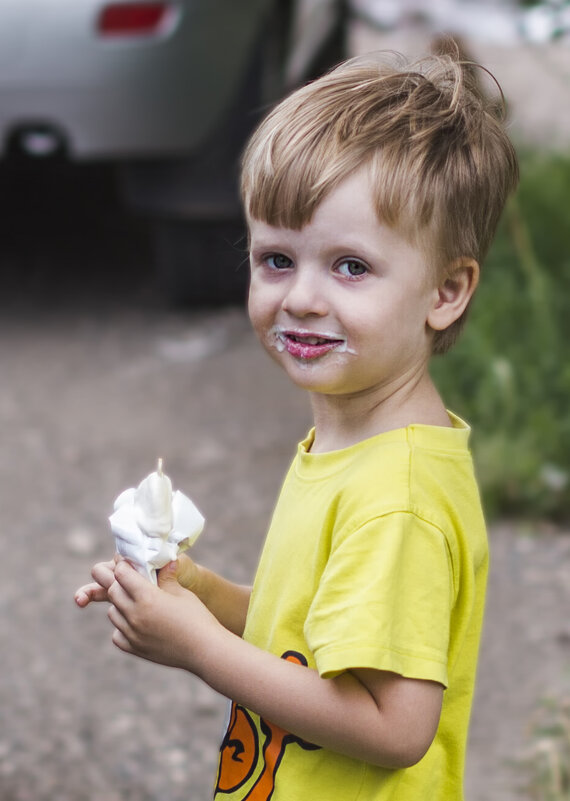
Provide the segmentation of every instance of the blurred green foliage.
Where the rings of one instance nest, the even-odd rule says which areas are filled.
[[[532,744],[524,760],[518,765],[529,778],[528,790],[531,798],[537,801],[570,801],[570,699],[566,698],[559,699],[547,698],[539,705],[531,730]]]
[[[570,156],[535,154],[522,155],[520,189],[506,209],[493,248],[484,265],[482,278],[466,327],[453,351],[434,360],[432,372],[448,407],[467,419],[473,427],[472,447],[488,516],[505,515],[570,520]]]

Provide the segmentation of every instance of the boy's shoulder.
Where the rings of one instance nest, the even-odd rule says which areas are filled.
[[[454,496],[469,491],[478,499],[472,460],[468,445],[470,429],[461,419],[451,415],[452,427],[429,426],[416,424],[375,435],[344,449],[316,455],[306,451],[311,436],[300,445],[296,472],[303,479],[322,482],[336,498],[339,508],[358,518],[387,514],[391,511],[420,511],[425,514],[453,502]]]

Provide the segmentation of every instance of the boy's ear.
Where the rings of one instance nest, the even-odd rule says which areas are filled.
[[[478,284],[480,271],[479,265],[474,259],[466,258],[459,258],[452,263],[446,273],[446,277],[435,291],[435,301],[427,319],[428,325],[434,330],[444,330],[461,317],[473,295]]]

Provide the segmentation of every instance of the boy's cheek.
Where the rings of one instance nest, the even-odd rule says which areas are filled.
[[[256,276],[252,274],[249,291],[248,300],[248,313],[253,326],[257,331],[257,326],[264,326],[272,316],[275,309],[278,305],[272,297],[270,289]]]
[[[263,345],[267,347],[268,341],[268,332],[272,326],[267,322],[258,314],[256,309],[250,309],[249,314],[250,321],[255,334]]]
[[[264,332],[267,328],[267,325],[263,323],[263,318],[255,301],[250,294],[248,305],[248,314],[253,329],[258,338],[263,342],[264,338]]]

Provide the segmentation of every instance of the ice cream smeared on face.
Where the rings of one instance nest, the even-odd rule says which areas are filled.
[[[286,351],[296,358],[312,360],[329,353],[347,353],[356,354],[355,350],[349,347],[347,337],[331,332],[316,332],[304,329],[290,329],[276,325],[269,331],[268,338],[269,344],[279,352]]]
[[[158,459],[157,471],[144,478],[137,488],[130,488],[121,493],[115,501],[113,514],[109,518],[118,553],[128,559],[140,573],[156,584],[156,571],[171,561],[195,542],[204,527],[204,518],[190,499],[178,490],[173,493],[170,478],[162,471],[162,460]]]

